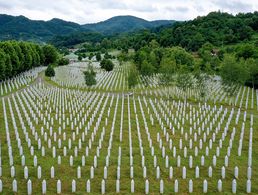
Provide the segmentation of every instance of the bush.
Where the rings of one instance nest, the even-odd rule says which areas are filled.
[[[45,72],[45,76],[50,77],[54,77],[55,75],[55,71],[52,65],[49,65]]]
[[[58,65],[60,66],[64,65],[68,65],[69,63],[69,59],[65,58],[60,58],[58,61]]]
[[[107,71],[112,71],[114,67],[114,65],[112,61],[111,60],[103,59],[100,64],[101,68],[106,70]]]
[[[91,87],[92,86],[96,84],[97,83],[96,78],[96,72],[94,72],[93,68],[90,64],[88,70],[89,71],[85,71],[84,74],[85,81],[87,86]]]
[[[97,61],[101,61],[101,54],[98,52],[96,55],[96,59]]]

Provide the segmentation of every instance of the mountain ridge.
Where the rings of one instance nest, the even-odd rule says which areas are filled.
[[[124,16],[116,16],[106,20],[97,23],[85,24],[81,25],[74,22],[62,20],[63,19],[55,18],[47,21],[39,20],[32,20],[22,15],[18,16],[13,16],[5,14],[0,14],[0,40],[8,40],[12,39],[19,40],[29,40],[39,42],[45,42],[56,36],[68,35],[73,33],[82,32],[93,32],[100,33],[106,35],[111,35],[132,32],[138,30],[154,28],[160,26],[174,23],[176,21],[170,20],[163,20],[149,21],[133,16],[128,15]]]

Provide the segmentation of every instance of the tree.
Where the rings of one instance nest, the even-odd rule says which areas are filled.
[[[176,70],[176,63],[175,59],[174,59],[169,56],[163,56],[161,61],[160,74],[161,72],[160,80],[162,84],[169,85],[173,80],[173,75],[175,74]]]
[[[96,58],[96,59],[98,62],[101,61],[101,54],[98,52],[97,51]]]
[[[90,87],[96,84],[97,80],[96,82],[96,74],[93,69],[93,68],[89,63],[88,70],[86,71],[84,71],[84,76],[86,84],[86,85]]]
[[[44,46],[43,47],[43,51],[45,58],[45,64],[47,64],[56,63],[58,59],[58,52],[54,46],[50,45],[46,45]]]
[[[89,57],[89,61],[90,59],[91,61],[94,56],[94,54],[92,53],[90,53]]]
[[[191,88],[193,84],[192,75],[188,68],[189,67],[183,66],[182,66],[178,72],[176,79],[176,86],[180,89],[185,93],[186,92],[187,89]],[[186,98],[186,94],[185,94],[185,98]]]
[[[24,54],[24,60],[22,64],[22,71],[24,71],[30,69],[32,66],[33,61],[29,46],[29,44],[25,42],[20,42],[19,44],[23,54]]]
[[[45,72],[45,76],[50,77],[54,77],[55,75],[55,71],[53,67],[54,66],[50,64],[50,66],[49,64]]]
[[[103,59],[100,64],[101,68],[106,70],[107,71],[112,71],[114,67],[114,65],[112,61],[108,59]]]
[[[195,84],[197,92],[198,92],[201,99],[205,98],[208,95],[209,91],[209,87],[208,83],[209,77],[206,73],[203,72],[199,69],[194,72]]]
[[[138,78],[139,74],[135,66],[136,65],[132,65],[129,71],[128,79],[128,83],[129,89],[134,88],[138,83]]]
[[[246,81],[248,78],[248,71],[243,60],[237,61],[235,56],[229,55],[225,55],[224,60],[222,61],[220,74],[222,78],[222,83],[226,92],[232,97],[235,93],[237,88],[241,85],[244,85]]]
[[[155,70],[155,67],[151,66],[153,65],[151,64],[146,60],[144,60],[141,66],[141,70],[140,70],[142,75],[146,76],[150,76],[154,74]]]
[[[64,58],[60,58],[58,61],[58,65],[60,66],[67,65],[69,64],[69,59],[62,57]]]
[[[12,77],[12,71],[13,69],[11,59],[9,54],[5,54],[5,78],[9,78]]]
[[[78,57],[78,61],[82,61],[82,56],[80,54]]]
[[[257,52],[254,46],[255,45],[249,44],[243,44],[237,48],[236,55],[238,59],[243,58],[246,60],[246,59],[255,57],[256,52]]]
[[[20,47],[18,43],[19,42],[13,41],[11,41],[11,43],[13,46],[17,56],[19,60],[19,63],[14,66],[13,69],[14,74],[20,74],[18,73],[22,72],[21,68],[24,61],[24,56]]]
[[[248,71],[248,77],[247,84],[249,84],[254,88],[258,86],[258,61],[253,60],[255,59],[250,58],[246,60],[245,63],[247,67]]]
[[[0,81],[4,80],[5,78],[5,72],[6,66],[5,68],[6,57],[4,52],[1,48],[0,50]]]
[[[0,48],[2,48],[5,53],[9,55],[10,59],[9,57],[11,64],[10,62],[10,66],[6,66],[7,69],[6,70],[7,77],[10,77],[17,74],[16,73],[17,68],[15,68],[20,66],[20,64],[19,59],[15,50],[11,42],[9,41],[5,42],[4,42],[0,44]]]

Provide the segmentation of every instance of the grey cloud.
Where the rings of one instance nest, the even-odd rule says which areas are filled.
[[[11,3],[0,1],[0,8],[3,9],[10,9],[12,7]]]
[[[0,0],[0,12],[12,15],[21,15],[28,16],[32,19],[38,19],[47,20],[53,17],[59,17],[59,18],[81,23],[87,23],[96,22],[118,15],[133,15],[150,20],[161,19],[172,19],[179,20],[192,19],[200,15],[205,15],[211,11],[215,11],[219,9],[232,13],[253,11],[253,9],[258,8],[258,0],[190,0],[114,0],[38,0]]]
[[[165,8],[167,11],[176,12],[183,12],[184,13],[189,11],[189,8],[184,6],[176,6],[174,7],[168,6]]]
[[[223,10],[227,9],[235,13],[238,12],[247,12],[252,10],[252,5],[248,3],[245,3],[240,1],[224,0],[213,0],[213,3],[218,6]]]

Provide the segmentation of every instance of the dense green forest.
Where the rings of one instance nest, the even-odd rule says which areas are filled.
[[[56,63],[58,60],[59,56],[58,52],[56,48],[50,45],[48,45],[40,46],[40,45],[28,42],[6,41],[4,42],[0,42],[0,81],[17,75],[20,73],[35,67],[42,65],[47,65],[51,63]]]
[[[149,44],[152,40],[156,40],[162,47],[180,46],[189,51],[198,51],[202,46],[204,44],[208,42],[216,46],[222,46],[250,40],[254,34],[258,32],[258,12],[244,14],[240,13],[235,16],[227,13],[219,12],[210,12],[207,16],[199,17],[193,20],[182,22],[178,22],[168,25],[161,26],[147,30],[146,29],[130,33],[126,33],[113,36],[105,36],[108,41],[107,48],[122,48],[124,49],[133,48],[137,50],[144,46]],[[51,43],[55,44],[56,39],[58,42],[58,46],[66,46],[70,47],[76,44],[86,42],[93,47],[96,46],[103,41],[107,42],[100,33],[99,36],[95,36],[91,40],[78,37],[79,40],[75,42],[71,42],[68,35],[52,39]]]
[[[163,47],[180,46],[184,48],[189,51],[198,51],[204,44],[208,42],[214,45],[220,47],[225,45],[237,43],[250,40],[255,33],[258,33],[258,12],[243,14],[239,14],[235,16],[227,13],[217,12],[211,12],[206,16],[202,17],[198,17],[194,20],[183,22],[178,22],[173,25],[166,27],[161,27],[148,31],[147,30],[130,35],[122,37],[111,42],[117,47],[128,48],[133,48],[137,50],[146,45],[154,39]]]

